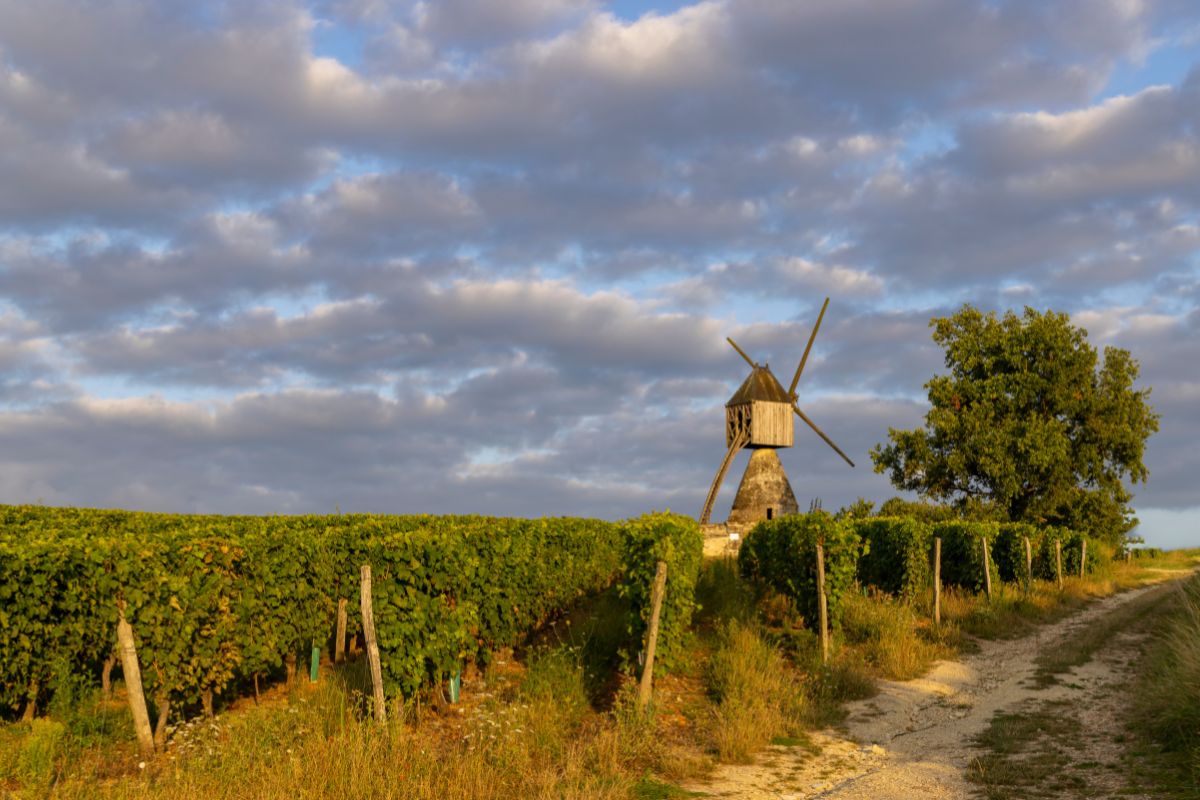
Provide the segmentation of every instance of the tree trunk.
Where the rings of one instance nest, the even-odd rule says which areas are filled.
[[[212,689],[206,689],[201,694],[202,706],[205,717],[210,719],[214,717],[213,694]]]
[[[111,677],[111,673],[117,659],[117,654],[115,651],[104,661],[101,674],[102,691],[105,699],[111,699],[112,695]]]
[[[156,696],[156,704],[158,708],[158,717],[154,735],[154,741],[155,745],[160,751],[165,748],[167,731],[166,732],[170,709],[170,702],[167,694],[164,690]]]
[[[37,709],[37,701],[39,690],[39,685],[36,679],[31,679],[28,689],[27,700],[21,720],[23,722],[31,722],[36,717]]]

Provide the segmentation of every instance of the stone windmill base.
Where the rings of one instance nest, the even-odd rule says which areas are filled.
[[[742,538],[757,522],[799,512],[798,504],[775,448],[753,449],[727,520],[723,523],[701,525],[705,538],[705,555],[715,555],[735,551]]]

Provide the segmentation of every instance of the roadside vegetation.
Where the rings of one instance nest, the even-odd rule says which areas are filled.
[[[22,798],[444,798],[662,798],[682,796],[677,784],[703,776],[719,763],[747,762],[769,744],[810,748],[805,732],[839,721],[843,702],[871,695],[878,678],[905,679],[922,674],[936,660],[970,648],[974,637],[1019,636],[1037,623],[1055,619],[1095,597],[1140,584],[1168,569],[1187,569],[1193,562],[1189,555],[1170,553],[1157,558],[1104,564],[1085,579],[1067,578],[1061,591],[1053,581],[1034,580],[1027,596],[1021,584],[997,584],[991,602],[966,589],[947,589],[942,596],[942,624],[933,625],[928,591],[904,599],[852,583],[843,594],[829,662],[823,665],[817,636],[788,596],[742,578],[734,559],[711,559],[702,565],[694,592],[700,610],[680,643],[674,671],[657,679],[650,713],[637,713],[632,672],[623,666],[627,601],[610,589],[463,676],[462,702],[451,706],[441,691],[422,691],[380,729],[367,714],[368,680],[362,658],[343,665],[322,664],[319,683],[279,675],[258,701],[245,696],[211,718],[200,716],[171,725],[165,751],[149,759],[138,755],[119,681],[110,699],[80,680],[73,687],[66,664],[46,715],[0,727],[0,791]],[[1196,651],[1186,649],[1190,628],[1161,637],[1160,674],[1178,676],[1177,695],[1195,690]],[[1195,759],[1195,742],[1187,739],[1188,713],[1180,710],[1175,723],[1145,735],[1163,736],[1186,759]],[[1172,622],[1196,626],[1196,592]],[[1042,724],[1037,719],[1007,721],[1017,727]],[[1138,696],[1148,710],[1155,701],[1146,691]]]
[[[1149,762],[1157,765],[1148,779],[1156,782],[1165,797],[1200,798],[1200,576],[1183,584],[1173,598],[1168,613],[1159,619],[1152,640],[1139,664],[1138,679],[1132,689],[1133,726]]]
[[[1121,792],[1182,800],[1200,797],[1200,610],[1200,576],[1150,591],[1046,648],[1038,657],[1034,685],[1041,689],[1057,686],[1079,689],[1073,670],[1086,664],[1123,632],[1146,632],[1116,658],[1127,665],[1127,684],[1104,687],[1112,713],[1113,742],[1120,746],[1106,758],[1098,759],[1085,738],[1081,704],[1053,694],[1019,709],[996,714],[976,742],[982,751],[967,774],[988,800],[1090,796],[1096,792],[1096,783],[1121,787]],[[1121,588],[1141,574],[1185,574],[1200,562],[1200,550],[1154,553],[1147,569],[1114,569],[1109,581]]]

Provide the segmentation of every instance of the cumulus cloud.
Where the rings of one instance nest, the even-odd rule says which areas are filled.
[[[999,309],[1027,304],[1070,311],[1098,341],[1131,348],[1170,430],[1150,442],[1151,484],[1138,497],[1160,508],[1192,508],[1193,353],[1200,296],[1200,71],[1182,55],[1200,12],[1191,2],[924,0],[828,4],[711,0],[636,9],[584,0],[255,2],[219,5],[0,1],[0,499],[224,511],[409,510],[624,514],[654,506],[696,510],[722,452],[721,405],[745,374],[725,335],[790,374],[825,295],[835,297],[799,388],[807,410],[861,465],[852,473],[811,436],[783,456],[799,495],[834,505],[890,493],[864,454],[893,428],[919,421],[925,381],[942,366],[927,321],[968,301]]]

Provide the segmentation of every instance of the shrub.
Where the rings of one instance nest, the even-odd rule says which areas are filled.
[[[996,523],[959,521],[945,521],[933,524],[933,536],[942,538],[941,565],[941,579],[944,584],[961,587],[973,591],[981,591],[985,586],[981,540],[986,537],[990,545],[996,539],[997,529]],[[994,558],[991,560],[992,581],[997,583],[999,579]]]
[[[743,577],[760,581],[793,600],[797,609],[809,627],[815,628],[818,620],[816,545],[823,542],[825,550],[825,586],[830,627],[838,626],[842,596],[854,583],[862,545],[858,534],[849,523],[836,520],[821,510],[803,515],[790,515],[758,523],[748,534],[739,553],[739,568]]]
[[[930,563],[931,541],[931,529],[929,525],[914,518],[877,517],[866,519],[856,519],[848,521],[867,547],[858,562],[857,576],[861,584],[874,586],[891,594],[910,599],[929,586],[931,575]]]
[[[1024,582],[1026,575],[1026,562],[1024,542],[1026,536],[1030,541],[1031,551],[1037,550],[1044,532],[1027,523],[1007,522],[999,524],[997,533],[990,552],[996,566],[1000,579],[1007,582]]]
[[[1102,572],[1112,560],[1115,550],[1111,544],[1086,536],[1081,533],[1062,528],[1049,527],[1042,531],[1040,541],[1035,545],[1034,564],[1034,577],[1050,580],[1056,579],[1055,542],[1061,542],[1062,566],[1063,577],[1078,577],[1082,544],[1086,539],[1087,545],[1087,573]]]
[[[1075,531],[1067,531],[1063,540],[1062,551],[1064,577],[1073,576],[1077,578],[1080,574],[1080,557],[1083,551],[1083,542],[1087,543],[1086,553],[1087,559],[1085,573],[1094,573],[1104,564],[1110,560],[1110,554],[1107,548],[1097,540]]]
[[[667,563],[666,589],[661,608],[654,671],[667,671],[677,666],[684,650],[684,642],[696,608],[695,592],[697,578],[703,558],[703,535],[695,519],[668,512],[654,512],[623,522],[620,527],[623,542],[618,594],[630,603],[628,656],[641,649],[651,614],[651,592],[658,560]]]

